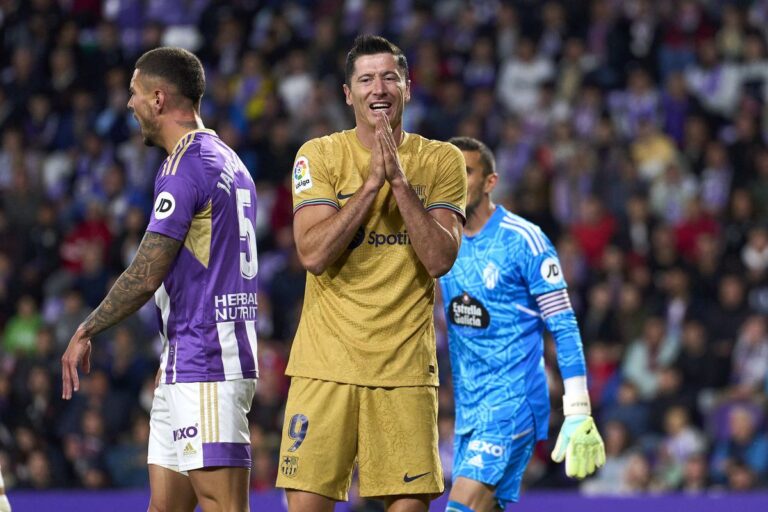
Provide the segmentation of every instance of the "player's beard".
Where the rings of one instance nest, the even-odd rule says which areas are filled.
[[[150,147],[155,147],[156,145],[154,141],[150,138],[146,136],[144,136],[143,139],[145,146]]]
[[[143,139],[144,144],[149,147],[155,147],[159,145],[157,139],[157,135],[159,132],[159,127],[155,120],[151,119],[145,120],[139,120],[140,129]]]
[[[472,217],[477,209],[481,202],[480,200],[476,200],[471,203],[468,203],[466,209],[466,214],[467,218],[468,218]]]
[[[159,145],[154,136],[149,134],[145,132],[143,136],[143,141],[146,146],[151,147],[155,147],[159,146]]]
[[[486,195],[482,189],[482,182],[478,188],[473,192],[476,192],[470,195],[468,192],[467,198],[466,215],[468,220],[472,216],[483,201],[486,197]]]

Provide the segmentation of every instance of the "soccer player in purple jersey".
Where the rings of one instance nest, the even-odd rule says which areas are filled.
[[[91,338],[135,312],[154,294],[163,349],[150,422],[148,457],[151,493],[149,511],[192,511],[198,502],[204,511],[248,511],[248,488],[251,459],[247,414],[251,406],[257,379],[256,298],[257,255],[254,229],[256,205],[255,185],[240,159],[213,131],[205,129],[199,113],[206,82],[202,65],[195,55],[180,48],[156,48],[138,59],[131,81],[129,107],[138,122],[146,144],[164,148],[169,155],[156,175],[154,211],[136,256],[99,305],[76,330],[62,358],[64,400],[79,389],[78,364],[86,374],[90,369]]]
[[[7,497],[5,493],[5,487],[3,478],[0,472],[0,512],[11,512],[11,507]]]

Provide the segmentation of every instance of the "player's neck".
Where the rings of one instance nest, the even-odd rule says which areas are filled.
[[[481,202],[467,219],[464,229],[464,233],[468,236],[473,236],[480,232],[493,214],[497,206],[489,199],[489,200]]]
[[[168,120],[164,128],[162,145],[169,155],[172,153],[179,140],[190,132],[195,130],[204,129],[205,127],[200,117],[195,113],[192,115],[180,115],[173,119]]]

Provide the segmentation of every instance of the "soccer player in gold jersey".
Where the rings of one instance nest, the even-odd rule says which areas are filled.
[[[277,486],[286,488],[289,511],[332,511],[335,501],[346,500],[355,462],[358,468],[360,495],[382,499],[389,512],[427,511],[430,500],[443,492],[443,477],[437,450],[437,370],[433,316],[435,278],[448,272],[456,258],[462,234],[466,196],[466,172],[462,153],[454,146],[402,131],[403,110],[410,97],[407,62],[401,50],[380,36],[360,36],[347,56],[344,90],[346,103],[354,109],[356,128],[307,141],[298,152],[293,171],[294,231],[299,258],[308,271],[303,309],[286,373],[293,377],[286,407]]]

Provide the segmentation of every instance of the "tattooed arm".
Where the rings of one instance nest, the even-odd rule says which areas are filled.
[[[82,368],[85,373],[90,372],[90,357],[91,345],[90,338],[119,322],[138,309],[149,300],[165,278],[183,242],[154,232],[146,232],[134,259],[129,266],[119,277],[99,306],[92,312],[78,328],[72,338],[62,358],[63,399],[70,399],[73,392],[79,389],[77,366],[82,363]]]
[[[145,304],[149,300],[160,285],[167,274],[183,242],[174,239],[154,232],[146,232],[134,259],[129,266],[119,277],[102,302],[86,319],[82,325],[84,334],[89,338],[101,332],[122,320]]]

